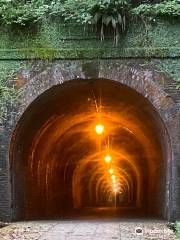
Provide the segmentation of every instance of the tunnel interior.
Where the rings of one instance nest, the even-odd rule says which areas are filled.
[[[127,212],[132,217],[141,212],[145,217],[166,217],[167,207],[167,197],[166,193],[168,161],[167,156],[167,143],[165,127],[158,113],[147,99],[131,88],[111,80],[101,79],[94,80],[74,80],[52,87],[33,101],[24,113],[18,123],[12,138],[10,153],[11,174],[13,197],[12,201],[13,215],[15,219],[37,219],[62,218],[76,212],[78,217],[86,209],[96,215],[95,209],[110,209],[110,215],[112,210],[121,216]]]

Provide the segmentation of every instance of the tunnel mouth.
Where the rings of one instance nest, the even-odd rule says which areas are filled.
[[[146,98],[130,87],[114,81],[105,79],[98,79],[84,80],[78,79],[54,86],[46,91],[33,101],[23,114],[17,125],[11,142],[10,155],[12,186],[12,207],[14,219],[30,219],[81,218],[128,217],[167,218],[168,212],[168,197],[167,193],[169,161],[169,145],[167,132],[165,126],[155,108]]]

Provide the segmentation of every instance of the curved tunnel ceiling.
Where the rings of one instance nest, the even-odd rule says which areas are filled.
[[[166,194],[164,189],[165,183],[165,162],[162,144],[162,122],[150,102],[134,90],[117,82],[103,79],[97,80],[84,80],[70,81],[61,85],[55,86],[38,97],[28,108],[19,122],[14,135],[12,151],[14,173],[14,192],[16,200],[17,214],[29,218],[44,216],[61,215],[65,209],[86,207],[113,206],[114,194],[117,198],[119,206],[131,207],[148,210],[148,213],[153,212],[162,213],[160,199]],[[98,135],[96,131],[97,124],[104,127],[102,134]],[[109,162],[104,160],[107,156],[111,158]]]

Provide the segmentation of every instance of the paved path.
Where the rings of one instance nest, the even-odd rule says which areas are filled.
[[[166,222],[158,221],[148,221],[122,220],[120,221],[48,221],[26,222],[14,223],[7,227],[0,229],[0,240],[110,240],[114,239],[123,240],[130,240],[128,239],[137,240],[153,240],[173,240],[177,239],[172,231],[168,229]],[[139,228],[139,231],[143,230],[143,234],[137,235],[136,230],[137,232]]]

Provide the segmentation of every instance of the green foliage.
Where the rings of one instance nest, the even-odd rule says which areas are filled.
[[[3,23],[7,25],[18,24],[23,26],[31,23],[35,23],[40,21],[51,16],[57,16],[64,19],[66,21],[70,21],[75,22],[80,24],[89,25],[95,26],[95,29],[100,30],[101,40],[104,40],[105,36],[105,32],[110,29],[113,31],[115,45],[117,45],[119,39],[121,35],[125,33],[128,25],[128,20],[132,19],[132,16],[137,15],[144,16],[162,16],[175,17],[180,15],[180,0],[166,0],[162,2],[154,4],[139,4],[139,0],[138,2],[139,6],[134,7],[135,0],[51,0],[0,0],[0,18]],[[141,2],[150,2],[152,1],[145,0]]]
[[[29,22],[36,22],[43,18],[47,15],[57,15],[64,18],[66,22],[67,21],[74,21],[83,24],[100,25],[101,39],[102,41],[104,38],[104,32],[106,27],[110,26],[114,31],[114,38],[115,44],[117,44],[120,34],[126,30],[126,18],[128,14],[128,10],[130,6],[130,0],[88,0],[90,1],[84,0],[67,0],[63,2],[58,0],[50,1],[48,2],[44,0],[19,1],[17,0],[0,0],[0,15],[4,23],[5,23],[10,25],[14,23],[22,25],[25,25]]]
[[[102,40],[104,40],[104,31],[106,27],[111,26],[111,27],[114,31],[114,41],[116,45],[118,41],[120,34],[121,33],[125,32],[126,28],[126,18],[128,14],[128,10],[130,6],[130,1],[128,0],[89,0],[90,1],[84,0],[68,0],[66,1],[65,1],[62,8],[61,9],[61,13],[67,22],[67,20],[76,21],[77,23],[86,24],[96,25],[96,26],[100,25],[101,39]],[[60,6],[59,9],[60,11]]]
[[[49,11],[49,5],[45,4],[45,0],[36,0],[26,1],[20,0],[22,1],[16,0],[0,0],[0,16],[3,22],[4,23],[8,25],[15,24],[25,25],[28,23],[34,22],[39,20],[43,18],[45,14]]]
[[[61,3],[63,2],[59,0],[53,0],[52,2],[51,0],[50,9],[50,15],[55,15],[53,14],[57,15],[60,15],[64,9],[63,6],[65,6]]]
[[[162,16],[175,17],[180,16],[180,0],[166,0],[162,2],[153,5],[151,4],[142,4],[137,7],[133,9],[132,10],[131,12],[136,15],[153,16]]]

